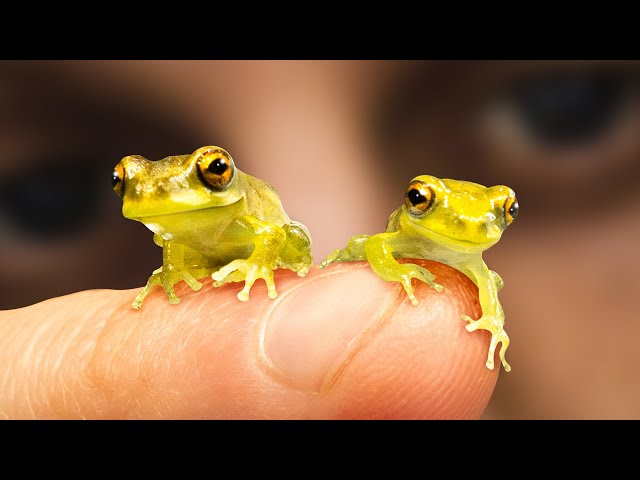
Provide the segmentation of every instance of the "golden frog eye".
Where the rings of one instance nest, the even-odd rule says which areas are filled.
[[[119,197],[123,198],[124,190],[124,185],[125,175],[124,168],[121,162],[119,162],[114,169],[112,175],[112,186],[115,192]]]
[[[405,197],[405,204],[412,215],[423,215],[431,206],[435,198],[435,194],[432,189],[432,188],[421,182],[412,182],[408,188]]]
[[[211,189],[219,191],[224,190],[230,183],[233,178],[235,168],[232,159],[224,153],[220,151],[214,150],[214,151],[203,153],[198,162],[198,172],[202,181]]]
[[[517,218],[519,211],[519,205],[516,197],[514,196],[508,198],[505,203],[504,209],[506,224],[509,225]]]

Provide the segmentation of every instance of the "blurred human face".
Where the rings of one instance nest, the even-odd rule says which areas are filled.
[[[640,197],[636,186],[640,171],[639,62],[387,62],[298,61],[146,62],[0,63],[0,116],[4,121],[0,162],[0,307],[11,308],[80,289],[140,287],[162,258],[144,227],[124,220],[108,184],[111,170],[122,156],[136,153],[152,159],[192,151],[203,145],[218,144],[230,151],[240,168],[275,185],[290,216],[306,224],[312,233],[316,261],[357,234],[381,232],[390,213],[400,204],[407,180],[422,174],[511,186],[517,193],[522,213],[497,246],[486,253],[486,262],[506,280],[501,296],[511,340],[512,373],[503,375],[487,415],[499,418],[640,418],[640,382],[634,366],[639,363],[637,308],[636,245],[640,244]]]

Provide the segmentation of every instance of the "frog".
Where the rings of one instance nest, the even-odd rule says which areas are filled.
[[[130,155],[123,157],[113,170],[112,179],[113,189],[122,200],[122,213],[125,218],[140,222],[152,231],[154,243],[162,248],[162,266],[152,272],[145,286],[133,301],[132,307],[137,310],[155,286],[161,286],[167,295],[169,304],[178,304],[180,300],[173,287],[182,280],[194,291],[200,290],[204,284],[198,280],[211,275],[214,287],[220,287],[231,282],[245,282],[237,297],[241,301],[248,301],[251,288],[259,278],[266,282],[268,298],[278,297],[274,279],[274,270],[278,268],[290,269],[303,278],[312,266],[311,236],[306,226],[289,218],[282,205],[277,190],[266,182],[237,169],[231,154],[221,147],[209,145],[199,148],[190,154],[169,156],[154,162],[140,155]]]
[[[486,330],[492,334],[486,364],[487,369],[493,370],[496,345],[501,344],[499,355],[505,371],[510,372],[511,368],[505,357],[510,341],[505,329],[505,315],[497,295],[504,285],[502,278],[495,272],[489,269],[482,257],[482,253],[497,243],[506,229],[518,216],[519,204],[514,191],[509,186],[499,185],[488,187],[468,181],[438,178],[430,175],[420,175],[411,180],[405,192],[403,204],[392,213],[388,220],[385,232],[372,235],[357,235],[351,238],[345,249],[336,249],[323,260],[318,268],[327,268],[331,263],[368,260],[372,271],[385,281],[401,283],[412,305],[420,303],[413,292],[412,279],[424,282],[438,292],[443,292],[443,287],[435,281],[435,276],[425,268],[413,263],[399,263],[397,258],[418,258],[432,260],[449,265],[467,276],[478,288],[482,316],[477,321],[466,315],[462,315],[467,331]]]

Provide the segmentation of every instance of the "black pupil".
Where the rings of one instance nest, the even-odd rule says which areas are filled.
[[[514,202],[509,209],[508,213],[510,214],[513,219],[514,219],[517,217],[519,210],[519,206],[517,202]]]
[[[226,159],[222,158],[218,158],[210,163],[207,169],[208,172],[215,175],[220,175],[224,174],[229,167],[228,163],[227,163]]]
[[[115,188],[121,181],[121,180],[117,172],[115,170],[112,174],[112,186]]]
[[[408,197],[412,205],[418,205],[425,202],[427,200],[425,196],[420,190],[416,189],[411,189],[408,193]]]

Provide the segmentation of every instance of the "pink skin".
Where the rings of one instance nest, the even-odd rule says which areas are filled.
[[[9,418],[329,418],[336,419],[479,418],[488,402],[499,374],[484,367],[489,341],[488,332],[467,333],[460,317],[463,312],[478,319],[477,288],[462,273],[440,264],[420,260],[446,289],[441,294],[416,281],[417,307],[411,305],[400,285],[387,283],[374,276],[365,262],[336,265],[319,272],[315,267],[304,280],[288,271],[277,270],[278,299],[269,301],[262,281],[252,289],[250,302],[237,302],[236,293],[242,286],[233,283],[215,290],[209,282],[200,292],[193,292],[182,283],[177,291],[182,303],[169,307],[163,290],[156,289],[138,312],[129,306],[137,291],[88,291],[53,299],[22,309],[0,312],[0,359],[6,379],[0,394],[0,415]]]

